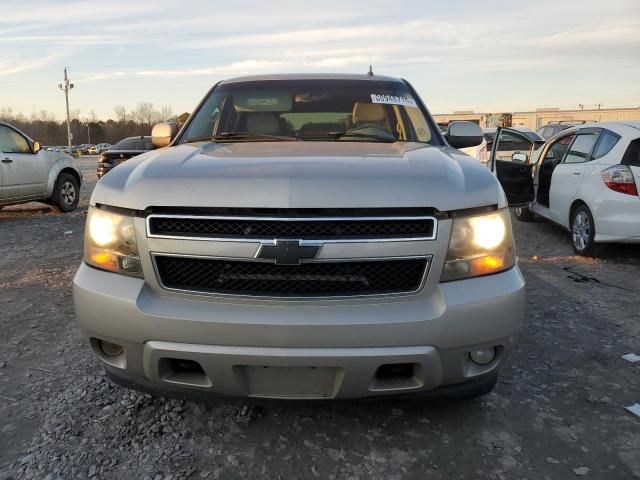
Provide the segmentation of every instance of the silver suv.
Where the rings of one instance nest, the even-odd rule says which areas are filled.
[[[152,391],[181,389],[242,396],[303,399],[434,393],[471,396],[489,392],[495,383],[499,369],[516,344],[524,308],[524,280],[517,266],[506,195],[489,169],[455,149],[479,144],[483,139],[479,126],[466,122],[452,123],[442,135],[414,89],[405,80],[369,75],[291,75],[236,78],[216,84],[178,134],[172,124],[158,124],[153,131],[154,145],[168,147],[143,154],[116,167],[95,187],[87,220],[84,260],[74,279],[75,311],[95,353],[115,382]],[[531,172],[517,168],[503,170],[510,184]]]
[[[39,143],[34,141],[21,131],[5,122],[0,122],[0,208],[6,205],[17,204],[35,201],[41,201],[55,205],[65,212],[76,209],[79,199],[79,195],[82,178],[79,167],[78,160],[62,152],[48,151],[42,149]]]

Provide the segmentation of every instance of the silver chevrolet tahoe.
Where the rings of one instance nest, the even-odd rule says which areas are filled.
[[[197,391],[240,396],[298,399],[354,398],[398,394],[469,396],[485,394],[495,385],[499,369],[516,345],[524,308],[524,280],[517,265],[507,200],[524,196],[519,189],[530,170],[518,164],[501,168],[505,191],[489,168],[456,150],[482,142],[481,128],[469,122],[454,122],[442,135],[413,87],[404,80],[374,75],[275,75],[237,78],[216,83],[179,132],[173,124],[158,124],[153,131],[153,143],[160,147],[117,166],[96,185],[87,217],[84,260],[73,281],[76,314],[93,350],[114,382],[154,392]]]

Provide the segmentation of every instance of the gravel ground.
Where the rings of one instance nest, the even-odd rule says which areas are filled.
[[[640,310],[638,306],[640,259],[638,247],[607,247],[599,259],[573,257],[566,232],[543,221],[527,224],[514,222],[522,270],[528,282],[527,312],[520,344],[492,394],[471,401],[294,403],[290,402],[249,403],[239,398],[198,402],[156,398],[111,385],[85,343],[73,317],[71,281],[82,254],[82,230],[88,199],[95,182],[95,158],[82,160],[86,181],[79,210],[63,215],[37,203],[12,207],[0,211],[0,478],[72,479],[77,478],[170,480],[186,478],[347,479],[453,478],[468,479],[563,479],[572,478],[617,479],[640,477],[640,419],[623,409],[640,400],[640,366],[621,359],[623,353],[640,353]]]

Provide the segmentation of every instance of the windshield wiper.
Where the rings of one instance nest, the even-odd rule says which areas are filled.
[[[265,134],[257,133],[253,132],[239,131],[232,132],[225,132],[218,134],[213,137],[213,141],[222,140],[231,140],[247,138],[256,139],[266,139],[284,141],[299,141],[304,140],[300,137],[296,136],[288,136]]]
[[[394,143],[398,141],[398,139],[391,137],[385,137],[377,135],[358,132],[349,132],[346,131],[342,132],[330,132],[326,135],[337,139],[346,137],[363,138],[368,138],[377,140],[386,143]]]

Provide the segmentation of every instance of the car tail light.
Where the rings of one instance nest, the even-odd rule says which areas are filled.
[[[477,158],[481,163],[486,164],[488,159],[487,152],[487,148],[486,144],[479,146],[477,157]]]
[[[630,195],[638,196],[638,191],[632,171],[627,165],[615,165],[608,168],[601,172],[603,180],[607,187],[617,192]]]

